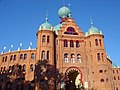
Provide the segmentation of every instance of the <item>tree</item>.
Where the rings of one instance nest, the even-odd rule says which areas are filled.
[[[55,84],[58,85],[59,81],[60,73],[59,72],[54,65],[49,64],[49,61],[45,60],[41,61],[42,60],[39,60],[35,67],[35,83],[37,84],[35,84],[39,89],[44,90],[56,90],[55,85]]]

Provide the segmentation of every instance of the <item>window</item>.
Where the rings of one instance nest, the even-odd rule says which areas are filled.
[[[45,42],[46,36],[44,34],[42,37],[42,42]]]
[[[102,61],[104,61],[104,57],[102,52],[101,57],[102,55]]]
[[[116,73],[114,71],[113,69],[113,73]]]
[[[95,45],[98,46],[98,39],[95,39]]]
[[[49,43],[49,36],[47,36],[47,43]]]
[[[31,54],[31,59],[34,59],[35,57],[34,53]]]
[[[99,73],[103,73],[103,70],[99,70]]]
[[[49,51],[47,51],[47,57],[46,57],[48,61],[49,59]]]
[[[10,60],[11,62],[13,59],[13,55],[11,55]]]
[[[9,66],[9,72],[12,72],[12,68],[13,67]]]
[[[74,31],[76,30],[72,27],[68,27],[65,33],[64,31],[64,34],[69,34],[74,35],[78,35],[78,33]]]
[[[5,57],[3,57],[2,60],[3,63],[5,58]]]
[[[106,82],[109,82],[109,79],[107,77]]]
[[[68,47],[68,41],[66,40],[64,40],[64,47]]]
[[[116,80],[116,77],[114,75],[114,80]]]
[[[64,62],[67,63],[68,63],[68,54],[66,52],[64,55]]]
[[[5,62],[7,62],[7,55],[5,58]]]
[[[45,60],[45,51],[43,49],[42,54],[42,58],[41,56],[42,60]]]
[[[33,64],[31,64],[30,67],[30,72],[34,71],[33,70]]]
[[[23,67],[23,71],[26,71],[26,65],[24,63]]]
[[[118,73],[118,70],[115,71]]]
[[[15,69],[15,65],[12,66],[12,71],[16,70]]]
[[[16,56],[15,54],[13,60],[16,60]]]
[[[120,77],[118,75],[118,80],[120,80]]]
[[[3,71],[3,67],[1,67],[1,73]]]
[[[70,47],[74,47],[74,43],[72,39],[70,42]]]
[[[89,41],[89,44],[91,48],[91,41]]]
[[[77,48],[81,46],[80,45],[79,41],[76,41],[76,46]]]
[[[97,58],[99,62],[100,59],[100,53],[97,53]]]
[[[24,54],[24,60],[26,60],[27,56],[27,54]]]
[[[71,54],[70,62],[73,63],[74,63],[74,54]]]
[[[101,79],[101,82],[104,82],[104,79]]]
[[[22,71],[22,67],[23,66],[19,65],[19,71]]]
[[[4,67],[3,71],[5,74],[6,67]]]
[[[20,54],[20,59],[23,59],[23,54]]]
[[[81,63],[81,55],[79,54],[77,54],[77,62],[80,63]]]
[[[101,39],[99,39],[99,43],[101,47],[102,46]]]

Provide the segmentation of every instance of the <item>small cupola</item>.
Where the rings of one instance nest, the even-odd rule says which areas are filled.
[[[49,23],[48,22],[48,18],[46,16],[46,22],[40,25],[39,30],[52,30],[53,28],[53,26]]]
[[[88,31],[87,33],[86,31],[86,36],[93,34],[101,34],[102,36],[102,31],[101,31],[97,28],[95,27],[92,21],[91,22],[91,26]]]

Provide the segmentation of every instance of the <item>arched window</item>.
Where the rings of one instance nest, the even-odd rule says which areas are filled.
[[[89,41],[89,44],[91,48],[91,41]]]
[[[5,58],[5,57],[3,57],[2,60],[3,63]]]
[[[101,82],[104,82],[104,79],[101,79]]]
[[[102,61],[104,61],[104,57],[102,52],[101,57],[102,55]]]
[[[120,80],[120,77],[118,75],[118,80]]]
[[[116,77],[114,75],[114,80],[116,80]]]
[[[23,67],[23,71],[26,71],[26,65],[24,63]]]
[[[102,46],[101,39],[99,39],[99,43],[101,47]]]
[[[74,31],[76,30],[72,27],[68,27],[66,31],[63,33],[65,34],[78,35],[78,33]]]
[[[100,59],[100,53],[97,53],[97,58],[99,62]]]
[[[74,43],[72,39],[70,42],[70,47],[74,47]]]
[[[68,47],[68,41],[66,40],[64,40],[64,47]]]
[[[9,66],[9,72],[12,72],[12,68],[13,67]]]
[[[23,66],[19,65],[19,71],[22,71],[22,67]]]
[[[31,59],[34,59],[35,58],[35,54],[33,52],[31,55]]]
[[[16,56],[15,54],[13,60],[16,60]]]
[[[20,54],[20,59],[23,59],[23,54]]]
[[[68,54],[66,52],[64,55],[64,62],[67,63],[68,63]]]
[[[5,62],[7,62],[7,55],[5,58]]]
[[[95,39],[95,45],[98,46],[98,39]]]
[[[103,70],[99,70],[99,73],[103,73]]]
[[[43,49],[42,54],[42,58],[41,56],[42,60],[45,60],[45,51]]]
[[[77,62],[80,63],[81,63],[81,55],[79,54],[77,54]]]
[[[49,51],[47,51],[47,55],[46,59],[49,60]]]
[[[71,54],[70,62],[72,63],[76,62],[74,60],[74,54]]]
[[[3,71],[5,74],[6,67],[4,67]]]
[[[46,36],[44,34],[42,37],[42,42],[45,42]]]
[[[3,67],[1,67],[1,73],[3,71]]]
[[[80,45],[79,41],[76,41],[76,46],[77,48],[81,46]]]
[[[11,55],[10,60],[11,62],[13,59],[13,55]]]
[[[30,67],[30,72],[34,71],[33,70],[33,64],[31,64]]]
[[[49,36],[47,36],[47,43],[49,43]]]
[[[27,54],[24,54],[24,60],[26,60],[27,56]]]
[[[16,70],[15,69],[15,65],[12,66],[12,71]]]

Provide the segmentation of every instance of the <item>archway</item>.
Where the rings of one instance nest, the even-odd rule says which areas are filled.
[[[66,71],[65,73],[66,83],[66,90],[78,90],[76,89],[81,90],[82,90],[83,86],[82,79],[82,73],[80,69],[78,67],[72,66],[73,67],[69,67]]]

